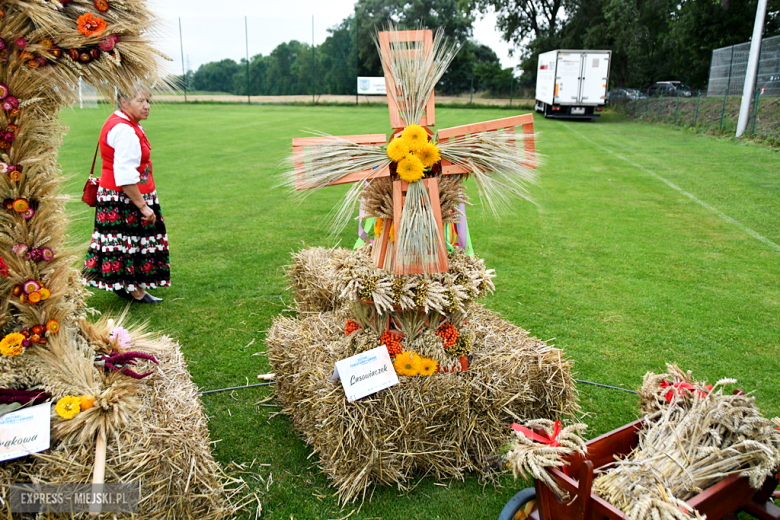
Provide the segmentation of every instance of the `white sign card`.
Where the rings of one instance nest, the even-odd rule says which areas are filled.
[[[17,410],[0,417],[0,461],[8,460],[47,450],[50,446],[51,402]]]
[[[382,345],[376,348],[336,362],[333,376],[330,381],[334,382],[340,379],[348,400],[351,402],[398,384],[399,381],[386,346]]]
[[[365,95],[386,95],[386,85],[384,77],[358,77],[357,84],[357,93]]]

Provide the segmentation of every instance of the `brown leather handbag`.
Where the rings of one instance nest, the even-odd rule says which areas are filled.
[[[97,195],[99,184],[99,179],[93,177],[97,154],[99,147],[99,142],[98,144],[95,153],[89,177],[84,188],[82,199],[88,206],[93,207],[97,206]]]

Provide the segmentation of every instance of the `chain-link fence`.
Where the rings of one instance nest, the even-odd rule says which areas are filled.
[[[750,42],[740,44],[713,50],[707,93],[708,97],[721,97],[725,95],[742,95],[749,58]],[[756,86],[762,97],[780,97],[780,36],[762,39]]]
[[[742,95],[722,95],[718,97],[707,97],[705,91],[694,91],[691,97],[678,96],[649,96],[643,95],[639,98],[616,105],[617,109],[632,117],[647,121],[664,123],[695,128],[699,131],[716,134],[735,135]],[[759,91],[751,107],[746,136],[763,138],[780,144],[780,97],[763,97]]]
[[[727,135],[735,135],[746,74],[750,43],[746,43],[713,50],[708,87],[706,91],[694,91],[689,97],[683,89],[670,96],[661,91],[661,95],[651,96],[644,94],[634,94],[633,99],[619,98],[610,104],[632,117],[649,121],[660,122],[695,128],[699,131]],[[749,116],[746,135],[765,139],[776,144],[780,144],[780,36],[763,39],[760,57],[757,81]]]

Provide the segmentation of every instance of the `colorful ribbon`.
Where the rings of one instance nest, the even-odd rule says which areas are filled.
[[[558,419],[554,424],[554,430],[551,436],[537,434],[531,430],[516,423],[511,424],[512,429],[521,433],[528,438],[536,442],[547,444],[551,447],[559,447],[561,446],[557,439],[562,430],[562,423]],[[562,470],[565,475],[569,475],[565,466],[562,466]]]
[[[675,388],[677,391],[677,395],[684,395],[686,390],[692,393],[697,390],[695,386],[690,383],[684,382],[680,382],[672,384],[665,380],[660,385],[661,390],[669,388],[665,395],[665,397],[668,403],[671,403],[675,394]],[[708,392],[712,390],[712,385],[707,385],[704,390],[699,390],[698,395],[699,398],[703,398],[707,396]]]
[[[554,430],[551,436],[537,434],[531,430],[516,423],[511,424],[512,429],[521,433],[528,438],[536,442],[550,445],[552,447],[561,447],[557,439],[557,438],[562,430],[562,425],[561,421],[556,421],[554,425]]]

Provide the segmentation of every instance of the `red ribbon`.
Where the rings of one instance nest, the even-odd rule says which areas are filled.
[[[666,392],[665,397],[668,403],[671,403],[675,394],[675,388],[677,391],[677,395],[684,395],[685,391],[696,392],[696,387],[690,383],[682,382],[671,384],[665,380],[659,385],[661,389],[669,388],[668,392]],[[698,393],[699,398],[705,398],[708,392],[701,390]],[[709,385],[704,388],[708,391],[712,391],[712,385]]]
[[[561,447],[557,439],[562,429],[562,424],[560,420],[555,421],[553,434],[550,436],[537,434],[531,430],[516,423],[513,423],[511,427],[512,429],[521,433],[528,438],[536,442],[550,445],[552,447]],[[568,476],[568,473],[565,466],[562,469],[564,474]]]
[[[550,445],[552,447],[560,447],[557,438],[562,429],[562,425],[561,421],[556,421],[554,425],[554,430],[552,436],[542,435],[536,433],[531,430],[516,423],[511,424],[512,429],[521,433],[536,442]]]

